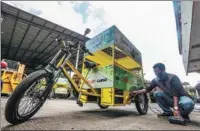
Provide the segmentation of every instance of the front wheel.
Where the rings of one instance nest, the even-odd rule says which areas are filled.
[[[148,98],[146,93],[144,94],[140,94],[135,96],[135,105],[137,109],[137,110],[141,116],[142,115],[143,115],[147,113],[148,109]]]
[[[23,122],[27,120],[33,116],[42,106],[46,100],[48,96],[51,91],[53,83],[51,79],[51,74],[47,72],[44,70],[40,70],[35,72],[34,72],[24,79],[17,87],[14,91],[13,93],[8,100],[6,104],[5,111],[5,117],[8,122],[12,124],[18,124]]]

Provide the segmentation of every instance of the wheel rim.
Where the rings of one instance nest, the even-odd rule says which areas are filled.
[[[145,101],[145,97],[144,94],[142,94],[138,96],[138,101],[142,110],[146,109],[145,108],[145,103],[146,105]]]
[[[23,117],[24,117],[32,113],[43,101],[43,95],[46,90],[47,86],[48,80],[46,77],[42,77],[40,78],[31,84],[31,85],[26,91],[23,96],[19,101],[18,107],[17,108],[17,112],[18,116]]]

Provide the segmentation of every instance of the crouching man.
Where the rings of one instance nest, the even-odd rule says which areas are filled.
[[[189,95],[184,89],[179,78],[176,75],[165,72],[165,65],[161,63],[158,63],[153,66],[154,72],[157,77],[151,81],[151,83],[149,87],[148,88],[131,92],[134,94],[147,93],[157,86],[162,90],[160,91],[156,91],[154,92],[154,96],[156,100],[156,102],[160,107],[163,111],[163,113],[158,115],[158,117],[162,116],[167,117],[175,115],[179,117],[181,117],[188,121],[190,120],[189,115],[192,111],[194,108],[194,102]],[[170,107],[175,109],[174,110],[173,112],[170,108]]]

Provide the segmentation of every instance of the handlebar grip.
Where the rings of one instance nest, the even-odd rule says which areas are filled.
[[[59,44],[63,43],[62,42],[62,39],[60,38],[56,38],[55,41]]]
[[[67,41],[67,44],[71,46],[74,46],[75,44],[75,43],[71,41]]]

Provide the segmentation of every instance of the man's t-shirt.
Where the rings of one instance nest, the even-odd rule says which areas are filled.
[[[171,78],[170,85],[171,89],[166,88],[166,92],[165,90],[166,94],[167,94],[171,97],[175,96],[179,97],[184,96],[189,96],[189,95],[184,89],[179,78],[177,78],[179,77],[175,75],[172,79]],[[147,88],[146,87],[147,92],[151,92],[150,91],[157,86],[159,87],[159,86],[156,81],[156,79],[153,79],[151,82],[150,86]],[[168,77],[165,79],[168,80]]]

